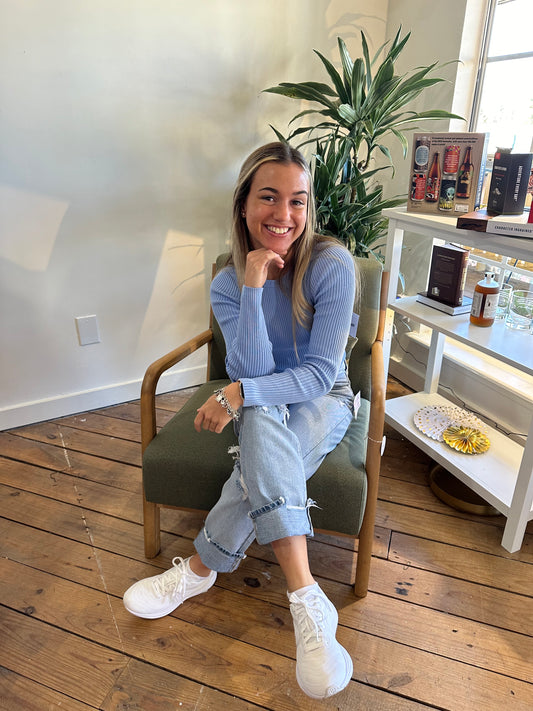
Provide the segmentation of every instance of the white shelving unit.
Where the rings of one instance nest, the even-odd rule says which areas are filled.
[[[424,406],[450,404],[447,400],[437,393],[441,370],[445,339],[450,338],[475,348],[525,373],[533,375],[533,336],[524,332],[511,331],[499,321],[489,328],[482,328],[471,325],[468,314],[452,317],[417,302],[415,297],[395,299],[404,231],[409,230],[424,239],[454,241],[502,255],[533,261],[533,239],[509,237],[456,229],[456,219],[437,216],[407,213],[405,208],[384,209],[383,214],[389,218],[386,258],[386,269],[391,272],[385,348],[387,371],[394,313],[399,313],[431,328],[432,334],[427,366],[424,391],[387,401],[386,406],[386,421],[508,518],[501,545],[512,553],[520,549],[527,523],[533,516],[533,411],[525,448],[492,427],[488,432],[491,446],[488,452],[477,456],[469,456],[456,452],[443,443],[430,439],[415,427],[413,419],[416,412]],[[497,422],[497,406],[491,418]]]

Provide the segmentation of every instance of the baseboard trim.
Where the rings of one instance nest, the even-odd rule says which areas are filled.
[[[130,381],[102,386],[94,389],[61,395],[34,401],[26,402],[0,409],[0,431],[57,418],[138,399],[140,395],[142,378]],[[157,392],[162,393],[199,385],[205,381],[205,365],[200,365],[192,368],[166,372],[162,375],[159,382]]]

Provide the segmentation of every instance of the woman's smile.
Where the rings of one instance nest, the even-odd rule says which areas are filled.
[[[267,226],[268,230],[275,233],[275,234],[282,235],[286,234],[289,230],[291,228],[284,228],[272,226]]]

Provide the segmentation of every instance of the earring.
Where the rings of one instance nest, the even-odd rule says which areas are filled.
[[[245,210],[241,210],[241,217],[244,218],[246,217],[246,213]]]

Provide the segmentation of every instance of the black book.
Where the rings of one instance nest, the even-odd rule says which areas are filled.
[[[451,244],[447,244],[442,246],[434,245],[433,250],[427,292],[426,296],[454,307],[462,305],[464,288],[468,262],[469,250]]]

